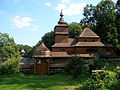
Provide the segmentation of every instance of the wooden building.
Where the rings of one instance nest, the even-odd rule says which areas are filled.
[[[101,54],[105,55],[107,54],[111,55],[113,52],[114,51],[112,46],[108,45],[108,46],[102,43],[99,36],[92,31],[89,27],[86,27],[83,31],[78,37],[73,39],[68,37],[69,33],[68,30],[68,26],[64,21],[62,11],[60,14],[60,18],[58,22],[58,26],[57,24],[54,29],[55,31],[55,44],[50,48],[52,48],[51,52],[43,43],[35,50],[33,57],[35,59],[34,68],[34,74],[41,75],[46,75],[50,73],[50,69],[54,68],[55,67],[64,67],[65,63],[67,62],[67,58],[74,57],[72,56],[77,56],[85,58],[90,58],[94,56],[96,54]],[[105,53],[108,52],[110,53]]]

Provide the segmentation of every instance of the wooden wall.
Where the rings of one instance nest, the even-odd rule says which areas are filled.
[[[56,47],[52,48],[52,51],[55,52],[65,52],[63,51],[70,52],[75,52],[75,48],[71,47]]]
[[[68,43],[68,35],[55,35],[55,43]]]
[[[87,37],[79,37],[78,36],[77,41],[86,42],[93,42],[100,41],[100,38],[98,37],[91,37],[93,38]]]

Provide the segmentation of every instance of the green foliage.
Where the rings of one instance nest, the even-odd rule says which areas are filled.
[[[117,68],[116,71],[117,75],[116,76],[118,77],[116,78],[120,80],[120,65],[119,67],[115,67]]]
[[[103,90],[104,88],[104,82],[100,79],[100,77],[101,79],[100,74],[96,73],[94,74],[92,74],[90,78],[86,83],[84,87],[84,89],[91,90]]]
[[[103,43],[107,43],[110,39],[112,41],[111,44],[112,42],[115,46],[118,42],[118,38],[119,34],[115,24],[116,20],[116,17],[115,4],[112,0],[100,0],[102,1],[95,6],[91,5],[87,5],[84,9],[84,13],[82,14],[86,17],[82,19],[81,22],[82,23],[89,23],[95,27],[94,30],[101,38],[101,39]]]
[[[75,38],[79,36],[82,31],[82,26],[79,24],[69,24],[69,29],[68,27],[69,33],[69,37],[71,38]]]
[[[18,72],[19,72],[19,59],[17,58],[8,58],[7,62],[3,64],[0,65],[0,75],[3,74],[12,74]]]
[[[19,57],[19,48],[15,43],[13,38],[10,38],[8,34],[6,34],[0,33],[0,62],[7,61],[8,58],[17,57]]]
[[[106,60],[102,58],[100,58],[96,56],[94,57],[93,58],[93,63],[89,64],[89,71],[91,75],[91,71],[94,70],[100,70],[98,69],[102,70],[100,69],[105,69],[104,66],[105,66],[105,62]]]
[[[92,73],[89,78],[88,76],[87,79],[85,77],[81,77],[85,79],[85,81],[83,80],[81,80],[85,82],[82,83],[82,87],[80,87],[80,90],[119,90],[120,88],[120,67],[119,69],[120,65],[120,62],[116,62],[114,61],[108,62],[104,60],[97,57],[97,58],[94,58],[94,60],[96,59],[96,61],[92,63],[96,64],[96,66],[94,67],[97,67],[92,69],[100,69],[104,68],[105,70],[104,72],[96,73]],[[104,63],[105,64],[103,64],[99,67],[98,61],[100,61]],[[98,64],[98,68],[97,66]]]
[[[19,52],[19,48],[15,43],[13,38],[10,38],[8,34],[6,34],[0,33],[0,74],[9,74],[14,73],[19,71],[19,60],[20,56]]]
[[[66,75],[66,71],[63,69],[56,69],[54,72],[55,75]]]
[[[81,76],[80,75],[83,71],[84,66],[84,62],[82,58],[75,56],[77,57],[73,57],[71,58],[66,66],[66,71],[72,75],[73,77],[74,78],[79,77],[77,76]]]
[[[118,39],[120,43],[120,1],[120,0],[118,0],[116,4],[116,9],[117,9],[116,13],[117,11],[116,18],[116,22],[115,22],[117,29],[117,31],[119,35],[118,37],[119,39]]]
[[[116,80],[118,79],[115,77],[116,74],[112,72],[108,71],[105,71],[101,73],[93,73],[90,77],[86,82],[84,82],[82,89],[83,90],[119,90],[120,87],[118,83],[120,83]]]
[[[54,31],[53,31],[46,33],[42,38],[42,40],[46,46],[50,49],[51,49],[51,47],[54,43]]]
[[[117,28],[115,26],[115,17],[116,19],[115,12],[115,4],[110,0],[102,0],[96,7],[95,14],[97,22],[96,29],[96,33],[101,36],[102,40],[102,41],[106,43],[108,40],[112,40],[113,44],[116,44],[117,42],[116,43],[118,35],[117,30]]]
[[[106,71],[102,73],[95,73],[89,76],[88,74],[82,73],[81,73],[79,77],[75,79],[72,79],[72,76],[68,75],[57,75],[41,76],[25,75],[21,73],[10,75],[0,75],[0,81],[3,81],[1,82],[0,83],[0,89],[6,89],[10,90],[14,89],[21,90],[31,89],[54,90],[67,90],[65,89],[72,90],[119,90],[120,88],[120,78],[118,78],[118,75],[116,70],[119,70],[120,64],[120,62],[107,62],[107,63]],[[87,63],[86,65],[88,66]],[[61,74],[61,71],[60,72]]]
[[[84,13],[83,14],[85,18],[84,17],[81,21],[81,23],[83,23],[96,24],[96,21],[94,17],[95,10],[95,6],[92,6],[92,4],[88,5],[88,3],[84,8]]]

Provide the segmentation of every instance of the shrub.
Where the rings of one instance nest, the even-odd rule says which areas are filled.
[[[91,75],[93,73],[90,71],[95,70],[96,70],[105,68],[106,60],[102,58],[100,58],[96,56],[97,57],[93,57],[93,63],[89,64],[89,71]]]
[[[116,76],[119,81],[120,79],[120,67],[116,67],[118,68],[115,70],[117,75]]]
[[[82,73],[84,65],[84,60],[83,62],[82,58],[75,56],[77,57],[72,57],[69,61],[66,66],[66,71],[72,75],[74,79],[75,78],[77,77]]]
[[[82,90],[119,90],[120,86],[120,83],[115,76],[116,76],[116,73],[108,71],[104,71],[103,73],[93,73],[87,81],[86,79],[86,83],[85,81],[82,88]]]
[[[0,74],[10,74],[15,73],[19,71],[19,58],[9,58],[6,63],[0,65]]]

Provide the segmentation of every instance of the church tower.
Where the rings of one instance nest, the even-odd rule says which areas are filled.
[[[61,9],[60,18],[58,22],[58,26],[57,24],[54,29],[55,31],[55,43],[68,43],[68,25],[66,25],[65,21],[64,23],[63,13],[62,15],[62,11]]]

